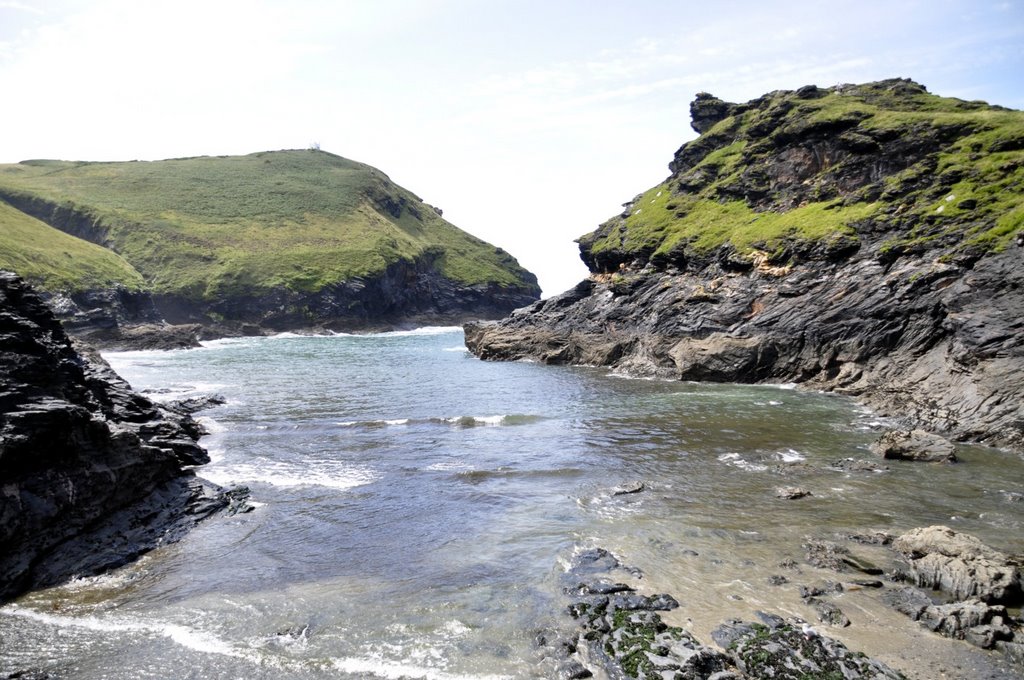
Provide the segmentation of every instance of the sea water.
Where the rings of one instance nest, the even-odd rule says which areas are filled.
[[[459,328],[429,328],[398,333],[225,339],[186,351],[109,353],[105,356],[120,374],[157,401],[220,393],[228,403],[198,414],[210,433],[202,442],[213,459],[196,473],[219,484],[249,486],[255,511],[208,520],[182,540],[117,571],[28,595],[0,609],[0,674],[32,669],[70,678],[550,678],[552,667],[536,643],[537,631],[568,626],[565,570],[575,552],[605,547],[633,569],[622,576],[644,593],[669,592],[683,605],[664,617],[710,643],[710,629],[727,617],[752,617],[758,609],[816,620],[798,594],[798,584],[855,578],[816,570],[803,560],[803,542],[944,523],[1009,552],[1024,552],[1024,464],[1017,454],[965,447],[960,465],[889,464],[889,472],[843,472],[832,465],[843,458],[872,458],[866,447],[886,424],[847,398],[777,386],[716,385],[630,379],[603,369],[481,362],[466,352]],[[836,600],[854,625],[825,631],[915,677],[1001,676],[999,659],[933,635],[883,605],[875,592],[849,590]],[[778,486],[804,486],[812,495],[795,501],[777,498]],[[889,549],[864,545],[862,554],[885,564]],[[784,585],[768,585],[770,575],[784,575]]]

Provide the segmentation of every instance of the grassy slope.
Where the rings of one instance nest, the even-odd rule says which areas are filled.
[[[52,292],[62,291],[71,293],[87,290],[123,286],[131,290],[138,290],[144,287],[143,278],[131,265],[118,255],[106,249],[66,234],[22,213],[0,200],[0,268],[14,271],[35,285]]]
[[[209,299],[281,287],[312,292],[342,279],[373,274],[401,259],[410,260],[430,249],[439,254],[439,268],[445,276],[467,284],[521,285],[527,275],[510,256],[450,225],[416,197],[373,168],[325,152],[300,150],[260,153],[237,157],[206,157],[149,162],[89,163],[34,161],[0,167],[0,186],[62,204],[70,203],[95,216],[107,231],[112,247],[143,274],[155,292],[176,294],[195,299]]]
[[[819,99],[801,100],[782,117],[781,125],[773,126],[775,135],[798,136],[811,126],[850,120],[855,126],[851,133],[874,136],[919,134],[921,130],[969,126],[971,131],[942,150],[935,170],[917,165],[885,179],[887,191],[898,200],[858,200],[857,196],[811,202],[786,212],[756,211],[743,201],[722,199],[722,189],[736,183],[745,169],[762,160],[748,148],[762,139],[751,133],[780,104],[794,102],[792,92],[768,95],[768,107],[753,107],[722,120],[691,145],[705,141],[711,150],[691,169],[715,179],[696,192],[676,191],[674,177],[644,193],[631,207],[631,213],[623,219],[615,218],[580,240],[596,252],[620,250],[661,254],[682,246],[694,253],[708,253],[728,243],[742,255],[757,250],[772,252],[795,240],[856,239],[856,224],[872,217],[892,223],[893,202],[898,203],[898,223],[911,226],[881,246],[885,249],[925,245],[930,241],[957,241],[960,249],[1003,250],[1024,224],[1024,112],[993,109],[979,102],[965,102],[924,93],[898,96],[865,88],[844,93],[832,92]],[[903,185],[920,184],[922,174],[940,180],[925,189],[904,190]]]

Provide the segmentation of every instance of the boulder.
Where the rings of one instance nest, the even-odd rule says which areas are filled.
[[[887,432],[869,446],[871,451],[885,459],[894,460],[904,460],[926,462],[956,462],[955,449],[953,444],[941,436],[921,430],[898,430]]]
[[[986,603],[1012,605],[1022,600],[1021,580],[1018,563],[1006,555],[985,545],[974,536],[957,532],[944,525],[915,529],[900,536],[893,543],[893,547],[907,558],[910,564],[911,575],[919,587],[942,590],[957,600],[976,598]]]

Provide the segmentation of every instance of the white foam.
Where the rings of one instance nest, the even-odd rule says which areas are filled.
[[[444,348],[443,351],[448,352],[453,352],[468,353],[468,348],[464,346],[458,346],[454,347]]]
[[[182,646],[204,653],[216,654],[239,658],[248,658],[248,654],[234,648],[228,643],[209,633],[177,624],[165,623],[149,623],[91,616],[61,616],[33,610],[14,605],[0,609],[0,613],[13,616],[18,616],[59,628],[76,628],[103,633],[118,632],[139,633],[163,636]]]
[[[743,459],[741,455],[737,453],[728,453],[717,456],[717,460],[724,462],[728,465],[740,468],[745,470],[759,472],[768,470],[766,465],[751,463]]]
[[[457,416],[441,419],[442,422],[461,427],[486,426],[498,426],[503,424],[506,420],[508,416],[504,415],[493,415],[491,416]]]
[[[419,680],[504,680],[510,676],[496,675],[482,675],[478,674],[468,675],[452,674],[439,669],[426,668],[403,663],[389,661],[379,658],[350,658],[334,658],[330,660],[331,665],[337,670],[344,673],[367,675],[394,680],[414,679]]]
[[[301,466],[278,462],[262,461],[256,463],[225,463],[211,464],[203,468],[201,475],[206,479],[222,486],[229,486],[241,483],[262,483],[277,487],[289,487],[318,486],[342,490],[353,488],[373,482],[377,476],[367,471],[334,464],[312,463]]]
[[[787,449],[786,451],[778,452],[776,455],[783,463],[791,463],[806,460],[806,456],[793,449]]]

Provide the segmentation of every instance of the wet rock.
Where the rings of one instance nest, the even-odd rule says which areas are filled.
[[[829,467],[846,472],[867,472],[871,473],[888,472],[889,467],[870,460],[850,458],[844,458],[831,463]]]
[[[189,416],[169,411],[134,392],[94,351],[77,351],[42,299],[14,274],[0,273],[0,452],[0,546],[0,602],[33,588],[57,584],[72,576],[94,574],[124,564],[160,544],[176,540],[201,519],[232,504],[226,490],[203,482],[186,468],[209,461],[207,454],[196,442],[200,429]]]
[[[836,627],[846,627],[850,625],[850,621],[838,606],[834,603],[814,597],[806,598],[807,603],[815,610],[820,621]]]
[[[918,586],[943,590],[959,601],[975,597],[986,603],[1014,604],[1022,600],[1021,581],[1018,564],[1006,555],[985,545],[977,537],[957,532],[943,525],[915,529],[900,536],[893,542],[893,547],[907,558],[910,564],[911,575]]]
[[[934,632],[950,638],[961,639],[983,648],[991,648],[999,641],[1011,641],[1015,639],[1014,630],[1008,625],[1011,621],[1004,607],[997,605],[989,605],[977,599],[935,605],[926,594],[915,588],[903,588],[886,594],[885,599],[889,604],[912,619],[918,621]]]
[[[594,548],[582,552],[575,556],[572,560],[570,571],[575,574],[593,574],[607,572],[615,568],[621,566],[619,562],[611,553],[604,549],[600,548]]]
[[[804,544],[806,561],[815,567],[840,571],[844,571],[846,563],[844,558],[848,556],[850,550],[833,542],[817,540],[810,540]]]
[[[711,635],[716,643],[725,649],[737,668],[750,678],[819,678],[870,679],[874,680],[903,678],[902,675],[880,662],[850,651],[842,643],[818,633],[798,619],[791,619],[777,625],[768,625],[731,620],[716,628]]]
[[[844,588],[842,584],[831,581],[825,581],[816,584],[799,586],[799,593],[801,598],[805,599],[826,595],[830,595],[843,592]]]
[[[223,395],[217,394],[186,398],[178,400],[174,400],[165,404],[166,408],[182,415],[189,415],[220,405],[226,404],[227,400]]]
[[[938,435],[922,430],[897,430],[885,433],[877,440],[870,445],[871,451],[885,459],[894,460],[903,460],[925,462],[957,462],[954,445],[946,439]]]
[[[883,581],[875,580],[855,579],[850,582],[850,585],[856,588],[864,588],[879,589],[884,587]]]
[[[774,586],[780,586],[789,583],[789,579],[782,575],[770,575],[767,579],[768,584]]]
[[[636,494],[646,490],[646,485],[640,481],[633,481],[614,488],[612,492],[612,496],[618,496]]]
[[[811,492],[801,487],[781,487],[776,489],[776,497],[781,499],[790,500],[803,498],[812,495]]]

